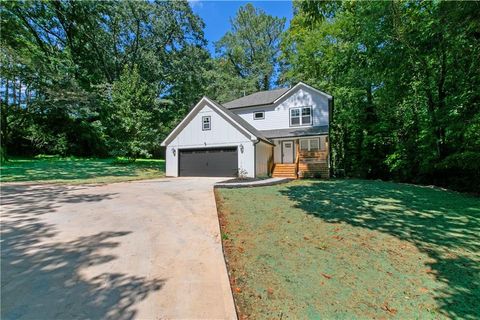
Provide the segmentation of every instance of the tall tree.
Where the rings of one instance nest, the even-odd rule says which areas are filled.
[[[152,146],[156,141],[156,137],[159,133],[160,124],[159,117],[160,112],[159,108],[159,104],[155,97],[155,93],[141,77],[136,66],[131,69],[126,65],[119,79],[115,81],[111,87],[107,87],[105,106],[102,111],[107,143],[111,155],[125,157],[134,160],[140,157],[151,157]]]
[[[218,68],[223,68],[225,74],[241,79],[239,82],[246,86],[244,90],[252,91],[267,90],[271,88],[277,75],[279,65],[278,60],[280,49],[280,38],[285,27],[286,19],[276,17],[266,14],[263,10],[256,8],[251,4],[247,4],[239,9],[236,15],[231,21],[231,31],[229,31],[215,44],[217,53],[219,55]]]

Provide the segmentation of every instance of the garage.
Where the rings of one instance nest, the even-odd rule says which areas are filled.
[[[237,147],[225,147],[223,148],[195,149],[180,150],[179,155],[179,176],[219,177],[228,177],[237,175],[238,165],[238,154]]]

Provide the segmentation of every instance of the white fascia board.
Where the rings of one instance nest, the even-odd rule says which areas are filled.
[[[211,101],[208,97],[204,97],[205,100],[213,107],[224,116],[228,118],[232,122],[236,124],[238,128],[236,129],[240,129],[249,136],[250,136],[250,140],[254,141],[257,140],[257,137],[245,128],[234,119],[233,119],[226,113],[222,110],[216,106],[216,104]]]
[[[239,130],[251,140],[254,141],[257,137],[250,132],[232,118],[222,110],[216,106],[217,105],[205,96],[200,99],[200,100],[190,111],[184,118],[164,140],[162,141],[161,146],[166,146],[168,141],[172,139],[179,133],[183,130],[183,129],[199,110],[202,106],[202,102],[206,102],[208,105],[219,113],[224,117],[230,120],[231,123],[235,124],[235,129]]]
[[[197,111],[196,109],[199,108],[203,101],[207,99],[206,98],[205,96],[200,99],[200,100],[190,111],[183,119],[166,138],[162,141],[161,146],[166,146],[166,141],[170,140],[169,139],[177,134],[177,131],[181,130],[182,127],[183,129],[183,125],[188,121],[191,114]]]
[[[330,100],[334,99],[333,98],[332,96],[311,86],[302,82],[300,82],[298,83],[286,92],[276,99],[273,103],[274,104],[275,104],[282,99],[287,96],[295,92],[298,88],[302,86],[309,89],[314,91],[324,96]]]

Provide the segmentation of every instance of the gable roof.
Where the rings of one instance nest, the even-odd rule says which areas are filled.
[[[231,109],[245,107],[263,105],[272,104],[276,99],[280,97],[285,93],[291,89],[289,88],[281,88],[268,91],[262,91],[251,94],[234,100],[223,104],[227,109]]]
[[[301,87],[303,87],[314,91],[324,96],[331,101],[332,96],[309,85],[302,82],[298,82],[295,86],[288,88],[281,88],[268,91],[262,91],[251,94],[229,102],[222,104],[228,109],[232,109],[265,105],[274,104],[283,98],[294,92]]]
[[[204,96],[191,110],[187,115],[174,129],[164,140],[160,145],[165,146],[171,142],[188,124],[196,115],[201,110],[203,106],[202,102],[206,102],[223,118],[231,124],[237,129],[241,131],[248,136],[250,135],[269,144],[274,144],[266,138],[263,134],[252,126],[246,121],[240,117],[213,100],[208,98]]]
[[[273,145],[273,143],[266,138],[266,136],[260,131],[254,127],[240,116],[234,113],[218,103],[212,100],[208,100],[211,102],[217,107],[222,110],[231,118],[252,134],[257,138],[263,141]]]

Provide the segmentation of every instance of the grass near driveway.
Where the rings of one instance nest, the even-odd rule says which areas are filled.
[[[480,319],[480,199],[439,189],[376,181],[349,180],[313,181],[295,181],[285,185],[255,188],[233,189],[218,189],[216,193],[220,214],[222,233],[234,295],[242,319],[337,319],[370,318],[423,319],[454,318]]]
[[[99,159],[47,157],[49,156],[30,159],[14,159],[1,164],[1,182],[57,182],[80,183],[104,183],[156,178],[164,176],[165,168],[165,161],[152,159],[139,159],[132,163],[118,159]]]

